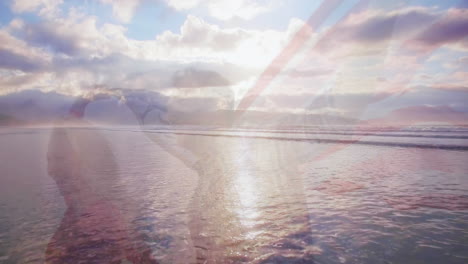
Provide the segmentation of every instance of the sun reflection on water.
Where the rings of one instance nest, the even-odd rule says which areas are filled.
[[[259,194],[260,191],[254,174],[248,169],[250,164],[245,154],[237,157],[237,168],[233,186],[233,194],[237,199],[234,210],[239,218],[240,223],[248,230],[246,236],[249,240],[255,237],[259,232],[253,229],[260,215],[258,208],[258,204],[260,199]],[[240,148],[244,148],[248,146],[241,145]]]

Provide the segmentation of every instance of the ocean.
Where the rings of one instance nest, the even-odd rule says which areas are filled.
[[[0,128],[0,263],[363,263],[468,263],[468,128],[436,126],[390,127],[333,127],[233,128],[180,126],[126,127],[59,127],[50,128]]]

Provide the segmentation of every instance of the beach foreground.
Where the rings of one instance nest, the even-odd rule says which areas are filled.
[[[158,129],[88,127],[57,127],[53,128],[6,128],[1,130],[0,145],[0,263],[313,263],[466,263],[468,259],[468,177],[468,152],[463,147],[467,140],[464,131],[388,132],[358,137],[335,132],[305,133],[286,131],[271,133],[263,131],[244,132],[219,130],[187,131],[174,128],[162,130]]]

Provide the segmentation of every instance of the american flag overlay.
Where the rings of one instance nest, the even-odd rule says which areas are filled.
[[[412,0],[385,1],[369,0],[235,0],[6,0],[0,2],[0,263],[338,263],[468,263],[468,2],[463,0],[434,1]]]

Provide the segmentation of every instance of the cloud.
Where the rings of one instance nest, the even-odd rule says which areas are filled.
[[[98,18],[94,16],[84,14],[76,9],[71,8],[67,15],[60,16],[49,18],[44,18],[38,21],[26,21],[19,19],[15,19],[4,29],[8,32],[31,47],[36,48],[48,53],[52,57],[67,56],[80,59],[83,57],[102,57],[114,53],[130,54],[131,45],[134,51],[138,49],[137,42],[127,38],[125,35],[126,28],[120,25],[105,23],[98,23]]]
[[[3,29],[0,29],[0,68],[8,69],[13,70],[19,70],[24,72],[28,72],[37,71],[47,66],[50,59],[45,53],[40,50],[30,47],[26,42],[14,37],[10,33]]]
[[[51,79],[50,88],[75,93],[81,90],[86,90],[97,85],[104,85],[108,87],[123,87],[137,89],[151,88],[156,89],[178,86],[203,86],[235,84],[253,73],[269,61],[280,48],[290,33],[291,27],[286,32],[245,30],[238,28],[222,28],[190,15],[181,27],[180,33],[164,32],[152,40],[139,41],[128,38],[125,34],[125,27],[108,23],[98,24],[96,17],[86,15],[75,10],[66,16],[61,17],[45,18],[35,23],[18,19],[12,21],[4,31],[10,42],[5,42],[10,50],[8,54],[21,56],[15,65],[8,63],[8,68],[18,67],[26,71],[48,71]],[[172,79],[175,72],[191,67],[197,70],[210,71],[221,75],[203,80],[198,76],[204,72],[196,72],[191,82]],[[18,51],[18,46],[23,48]],[[254,71],[249,69],[255,67]]]
[[[106,87],[106,89],[117,88],[140,89],[159,89],[165,87],[169,87],[171,83],[171,77],[176,68],[177,64],[165,61],[153,61],[133,58],[119,53],[113,53],[108,55],[100,57],[60,58],[54,59],[54,70],[57,79],[62,84],[62,88],[74,90],[77,92],[91,90],[98,86]]]
[[[128,38],[125,34],[125,28],[121,26],[107,23],[98,25],[96,17],[80,14],[63,18],[46,19],[38,23],[30,23],[22,21],[16,21],[15,26],[11,26],[10,30],[30,45],[35,47],[52,50],[53,55],[67,55],[75,58],[88,57],[103,57],[116,53],[137,59],[150,60],[167,60],[183,62],[204,61],[224,61],[258,67],[268,62],[279,50],[294,28],[290,27],[284,32],[270,30],[266,31],[244,30],[240,28],[223,28],[209,23],[197,17],[189,15],[180,29],[180,33],[174,33],[170,31],[163,32],[153,40],[139,41]]]
[[[205,10],[209,16],[213,17],[219,20],[230,20],[236,18],[247,20],[251,20],[260,14],[267,12],[271,9],[271,4],[266,4],[263,2],[252,0],[239,0],[235,1],[227,0],[166,0],[167,4],[171,7],[177,10],[190,10],[195,8],[199,8]]]
[[[25,72],[35,71],[41,68],[41,65],[36,61],[32,60],[29,58],[15,53],[7,50],[0,49],[0,68],[13,69],[17,69],[22,71]]]
[[[10,71],[4,74],[0,70],[0,95],[5,94],[12,93],[10,92],[20,91],[28,89],[37,89],[46,88],[51,89],[50,85],[51,78],[51,74],[47,73],[36,72],[27,74],[23,73],[18,73],[17,71],[13,72]]]
[[[445,90],[463,91],[468,92],[468,71],[458,70],[460,71],[455,71],[449,74],[448,73],[441,76],[438,76],[438,78],[433,79],[431,83],[430,84],[433,88]]]
[[[137,8],[141,1],[142,0],[99,0],[104,3],[112,6],[112,8],[113,14],[115,18],[124,23],[129,23],[132,19]]]
[[[251,37],[251,32],[239,29],[222,29],[218,26],[209,24],[203,20],[194,16],[189,15],[180,30],[180,35],[167,31],[158,36],[157,40],[162,43],[169,45],[175,48],[181,47],[185,47],[210,50],[215,51],[230,51],[237,47],[239,43],[247,38]]]
[[[70,87],[74,86],[82,90],[86,90],[92,88],[97,84],[112,88],[145,89],[152,89],[157,90],[171,88],[180,88],[187,87],[191,88],[228,86],[238,82],[250,75],[238,66],[232,64],[208,62],[188,63],[180,63],[175,61],[135,59],[118,53],[116,53],[100,58],[85,58],[79,59],[63,58],[54,60],[54,65],[57,79],[64,85],[66,79],[71,81],[76,78],[78,82],[73,81],[73,83]],[[223,76],[229,76],[229,80]],[[206,89],[204,93],[208,93]]]
[[[166,0],[167,4],[177,10],[186,10],[191,9],[197,6],[200,2],[200,0]]]
[[[178,88],[201,87],[226,86],[230,86],[230,82],[225,78],[218,73],[213,71],[200,70],[195,68],[187,68],[187,69],[176,71],[173,77],[173,86]]]
[[[167,31],[159,35],[153,48],[158,51],[159,57],[163,56],[174,60],[205,61],[209,60],[224,61],[253,68],[263,68],[268,64],[287,42],[290,38],[293,32],[297,31],[298,19],[292,19],[286,31],[264,30],[247,30],[240,28],[222,28],[216,25],[207,22],[195,16],[189,15],[183,25],[181,26],[180,33],[175,33]]]
[[[224,0],[220,0],[216,1],[210,1],[208,4],[208,9],[211,15],[216,18],[222,20],[229,20],[237,17],[245,20],[249,20],[254,18],[260,14],[269,11],[270,8],[266,5],[263,5],[256,1],[248,0],[240,0],[236,1]]]
[[[268,9],[268,4],[255,1],[194,1],[168,1],[175,9],[195,11],[199,16],[188,14],[179,31],[166,31],[149,40],[137,40],[129,38],[123,25],[103,22],[99,18],[83,13],[81,9],[74,9],[57,11],[60,1],[56,1],[54,16],[45,16],[33,21],[27,18],[14,20],[0,30],[0,86],[3,90],[40,89],[44,91],[53,90],[75,95],[109,92],[116,95],[111,104],[127,101],[140,115],[146,111],[142,97],[123,94],[123,90],[157,91],[169,97],[174,108],[183,111],[210,109],[231,109],[234,99],[239,100],[255,83],[258,76],[281,51],[305,22],[292,18],[286,30],[256,30],[216,25],[213,19],[201,19],[200,9],[210,13],[217,8],[227,8],[214,13],[219,15],[218,19],[233,20],[223,24],[232,26],[237,18],[250,19]],[[401,92],[414,85],[413,80],[425,65],[419,54],[407,52],[406,46],[418,45],[430,47],[443,45],[451,49],[463,42],[466,10],[454,9],[443,11],[435,8],[409,7],[391,11],[369,9],[350,16],[342,22],[322,32],[315,32],[299,53],[290,62],[255,102],[253,106],[259,109],[274,109],[280,111],[318,113],[332,112],[358,117],[370,105],[378,105],[376,112],[385,112],[393,107],[429,103],[440,106],[444,99],[451,107],[460,106],[460,100],[432,91],[439,90],[448,93],[462,92],[466,88],[465,71],[457,69],[457,75],[444,72],[424,82],[429,87],[438,87],[430,92]],[[129,23],[141,0],[103,0],[121,22]],[[51,2],[41,1],[30,4],[18,1],[16,12],[39,12]],[[388,100],[390,105],[375,103]],[[242,15],[242,10],[255,15]],[[461,65],[465,62],[461,58],[457,63]],[[376,99],[376,94],[385,95]],[[396,101],[397,94],[402,96]]]
[[[388,93],[402,93],[415,85],[415,77],[422,71],[433,72],[435,67],[432,63],[426,63],[428,53],[442,47],[453,52],[454,45],[459,45],[463,32],[459,26],[465,19],[463,15],[466,11],[459,9],[452,9],[443,11],[434,8],[418,7],[408,7],[390,11],[369,9],[351,15],[342,22],[330,27],[322,33],[317,33],[318,42],[307,51],[299,64],[292,65],[291,75],[276,86],[281,89],[288,87],[291,91],[296,90],[305,91],[309,89],[326,91],[330,89],[337,93],[384,91]],[[316,75],[294,74],[302,68],[311,69],[317,68],[318,64],[323,69],[330,69],[330,73],[326,75]],[[432,34],[438,39],[431,44],[418,44],[422,49],[416,45],[416,40],[423,36]],[[448,83],[443,87],[451,87],[459,89],[467,84],[456,83],[452,80],[444,80],[439,76],[432,81]],[[445,51],[442,63],[449,58]],[[448,72],[442,72],[441,76],[447,76]],[[387,81],[378,81],[382,76]]]
[[[374,10],[370,9],[351,15],[347,19],[331,28],[320,40],[317,47],[321,51],[335,52],[344,49],[349,50],[357,48],[363,48],[369,50],[373,47],[378,46],[390,40],[398,40],[408,38],[421,30],[421,25],[426,25],[436,20],[438,14],[434,13],[431,9],[422,7],[413,7],[398,10],[391,12],[386,12],[382,10]]]
[[[68,55],[77,55],[80,49],[79,47],[79,43],[72,32],[68,31],[58,31],[54,24],[50,23],[43,23],[39,24],[31,24],[26,27],[24,33],[26,34],[25,39],[31,44],[38,46],[46,47],[51,48],[54,52],[61,53]]]
[[[71,56],[101,56],[110,53],[120,48],[122,53],[126,50],[121,45],[115,44],[122,40],[124,28],[110,24],[104,24],[98,28],[96,18],[89,16],[78,16],[74,17],[49,19],[36,23],[31,23],[23,22],[11,29],[15,34],[20,37],[30,45],[41,48],[50,49],[54,55],[61,54]]]
[[[432,85],[433,88],[438,89],[446,90],[457,91],[461,91],[468,92],[468,86],[466,85],[448,84],[439,84],[441,83]]]
[[[458,66],[466,66],[464,67],[468,66],[468,56],[463,56],[465,57],[458,58],[455,63],[457,67]]]
[[[397,11],[391,12],[385,14],[381,13],[377,13],[376,15],[371,15],[366,19],[360,23],[359,22],[353,25],[353,22],[349,22],[347,29],[352,32],[348,32],[351,39],[359,42],[370,43],[378,42],[402,37],[406,37],[410,34],[413,33],[421,28],[421,24],[426,24],[432,22],[437,16],[427,8],[406,8]],[[349,20],[353,21],[353,17]]]
[[[288,72],[288,75],[293,78],[307,78],[323,76],[327,76],[333,73],[333,70],[329,69],[309,69],[303,70],[293,69]]]
[[[63,3],[63,0],[13,0],[11,7],[12,11],[16,13],[31,12],[37,12],[41,16],[47,16],[49,17],[55,15],[58,11],[59,6]]]
[[[389,12],[382,10],[369,9],[358,13],[352,14],[342,22],[333,26],[321,36],[315,49],[317,53],[327,52],[337,57],[353,54],[368,55],[377,55],[383,53],[397,53],[412,52],[416,57],[419,51],[431,51],[444,45],[451,48],[458,48],[464,50],[468,49],[468,18],[468,9],[452,8],[442,12],[433,8],[425,7],[408,7]]]
[[[468,37],[468,9],[458,9],[452,8],[445,13],[442,18],[437,21],[417,35],[413,40],[415,44],[420,45],[430,48],[436,46],[440,46],[449,43],[454,43],[464,39],[464,38]],[[467,42],[464,42],[464,46],[468,48]]]

